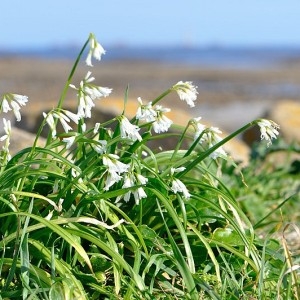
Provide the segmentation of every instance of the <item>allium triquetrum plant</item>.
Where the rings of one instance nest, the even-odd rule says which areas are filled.
[[[72,83],[74,72],[88,47],[86,63],[91,68],[93,59],[100,60],[105,51],[92,33],[79,53],[56,108],[45,114],[33,145],[11,156],[8,143],[13,130],[9,121],[3,117],[4,133],[0,139],[2,143],[0,185],[0,275],[1,299],[220,299],[248,299],[262,295],[277,296],[276,286],[278,282],[273,272],[273,252],[266,246],[260,248],[252,225],[229,190],[221,181],[223,161],[235,164],[222,147],[226,142],[252,126],[259,125],[263,139],[269,143],[277,138],[279,126],[272,121],[259,119],[249,123],[222,140],[219,128],[203,126],[198,117],[190,120],[183,129],[171,130],[174,122],[168,118],[169,109],[162,105],[163,99],[168,93],[194,107],[198,92],[192,82],[178,82],[150,102],[138,99],[139,107],[135,117],[130,120],[126,115],[127,90],[125,94],[123,113],[102,124],[96,123],[93,128],[87,128],[86,119],[91,117],[94,106],[101,106],[101,98],[110,96],[111,88],[98,86],[90,70],[79,84]],[[18,122],[21,118],[20,106],[27,104],[27,97],[14,94],[6,94],[1,97],[0,107],[3,114],[12,109]],[[63,108],[66,94],[75,91],[78,99],[78,110],[72,112]],[[174,142],[173,150],[163,150],[159,147],[151,148],[149,143],[155,141],[164,148],[164,139],[171,136]],[[37,142],[45,125],[50,130],[44,147],[38,147]],[[287,287],[278,288],[281,293],[287,293]],[[284,283],[289,286],[294,283],[289,278]]]

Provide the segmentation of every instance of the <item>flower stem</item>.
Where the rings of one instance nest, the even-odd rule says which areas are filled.
[[[153,106],[159,102],[159,101],[173,91],[172,90],[171,88],[167,90],[160,95],[155,99],[152,101],[152,106]]]
[[[89,37],[83,46],[77,57],[75,62],[72,68],[68,78],[61,95],[58,103],[57,108],[62,108],[63,103],[65,99],[66,95],[67,92],[72,79],[79,62],[82,55],[85,49],[89,42],[90,38]]]
[[[251,122],[242,127],[236,131],[229,135],[223,139],[218,143],[204,152],[201,152],[196,158],[196,159],[189,163],[186,167],[182,172],[178,173],[176,177],[179,178],[183,176],[196,166],[199,163],[208,156],[212,153],[217,149],[226,143],[230,140],[238,135],[243,132],[247,130],[253,126],[257,123],[257,120],[255,120]]]

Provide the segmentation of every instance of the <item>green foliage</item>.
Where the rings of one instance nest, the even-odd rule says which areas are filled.
[[[62,109],[65,96],[88,40],[77,58],[56,109],[45,117],[33,146],[22,150],[5,163],[4,156],[0,177],[0,254],[0,299],[236,299],[299,299],[298,259],[290,252],[287,244],[279,243],[277,225],[284,222],[285,209],[296,209],[299,189],[293,181],[300,177],[286,170],[278,170],[268,173],[257,157],[243,172],[243,176],[237,172],[236,166],[221,149],[224,143],[260,121],[249,123],[223,140],[217,138],[217,130],[204,129],[195,137],[191,128],[198,126],[195,119],[177,132],[153,134],[155,123],[164,111],[160,108],[156,111],[157,119],[141,123],[136,116],[129,125],[123,114],[108,122],[85,130],[83,113],[87,113],[91,107],[86,107],[78,115],[79,120]],[[67,116],[73,117],[79,128],[56,134],[56,123]],[[195,92],[191,83],[179,83],[156,98],[153,103],[159,102],[168,94],[183,88]],[[149,141],[162,145],[167,136],[174,140],[174,150],[157,150],[150,147]],[[51,127],[45,147],[37,147],[36,143],[46,123]],[[87,93],[92,91],[78,89],[79,107]],[[125,94],[124,115],[126,112],[128,89]],[[270,201],[274,201],[272,208],[266,211]],[[85,79],[89,85],[91,81],[89,73]],[[95,36],[91,35],[93,42],[92,47],[96,46]],[[284,212],[280,219],[278,211]]]

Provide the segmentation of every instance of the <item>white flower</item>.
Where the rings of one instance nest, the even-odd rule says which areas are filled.
[[[152,122],[156,120],[157,113],[156,112],[152,107],[152,102],[147,103],[149,104],[144,105],[141,98],[139,96],[138,101],[140,103],[140,107],[139,105],[136,115],[136,119],[140,120],[144,120],[147,122]]]
[[[198,139],[199,137],[203,132],[205,130],[206,126],[199,122],[201,119],[201,117],[197,117],[199,118],[194,118],[191,120],[191,124],[194,126],[195,130],[194,140]]]
[[[208,149],[214,146],[222,140],[221,136],[218,134],[222,134],[222,131],[218,129],[220,128],[214,127],[207,127],[201,123],[200,124],[201,117],[197,118],[195,118],[191,120],[191,124],[194,126],[195,130],[194,141],[198,139],[201,136],[199,143],[203,145]],[[211,158],[215,159],[219,157],[224,157],[228,156],[224,149],[220,146],[212,153],[210,155]]]
[[[54,138],[55,137],[57,132],[56,131],[56,127],[54,119],[52,114],[51,113],[45,114],[47,113],[43,112],[43,116],[45,119],[50,128],[52,134],[52,138]]]
[[[10,105],[11,105],[12,108],[17,121],[19,122],[21,119],[20,108],[19,104],[15,101],[11,101]]]
[[[11,110],[11,106],[10,108],[8,101],[5,96],[3,96],[2,105],[2,109],[4,113],[6,113]]]
[[[148,181],[149,180],[142,175],[137,173],[131,172],[129,172],[125,174],[124,179],[124,183],[122,187],[123,188],[128,188],[133,187],[133,188],[140,185],[145,185]],[[146,193],[142,187],[139,187],[132,190],[128,191],[125,195],[117,197],[117,198],[116,202],[120,202],[119,201],[122,197],[126,203],[130,200],[130,195],[133,194],[135,201],[136,205],[138,205],[140,200],[143,198],[147,197]]]
[[[2,151],[3,151],[2,155],[0,158],[2,162],[2,164],[9,161],[11,158],[11,156],[9,152],[10,139],[11,133],[11,124],[10,120],[5,120],[7,119],[3,118],[3,127],[5,134],[1,137],[0,138],[0,142],[6,141],[5,142],[5,143],[2,147]]]
[[[137,140],[142,141],[142,138],[139,133],[140,128],[137,126],[130,123],[128,119],[124,116],[123,115],[119,117],[120,123],[120,133],[122,138],[126,138],[132,141],[136,141]]]
[[[156,114],[156,119],[153,123],[153,128],[156,133],[167,132],[172,124],[173,122],[162,113],[168,112],[171,110],[168,108],[163,108],[162,106],[158,105],[157,104],[155,108]]]
[[[70,136],[72,137],[63,138],[62,141],[66,143],[66,149],[68,149],[72,146],[74,142],[76,137],[74,136]]]
[[[70,121],[70,119],[77,124],[78,124],[79,119],[78,115],[66,110],[61,110],[57,111],[53,110],[47,114],[43,111],[43,115],[51,130],[53,139],[57,134],[56,129],[56,123],[54,119],[55,118],[59,120],[62,125],[65,132],[68,133],[73,128],[68,124]]]
[[[107,175],[104,190],[109,190],[109,189],[114,183],[119,182],[122,178],[120,175],[128,170],[129,166],[119,161],[119,156],[118,156],[114,154],[104,154],[102,160],[103,160],[103,164],[107,167]]]
[[[267,146],[271,145],[272,143],[272,139],[276,139],[279,134],[278,128],[279,130],[280,126],[273,121],[271,120],[264,119],[260,119],[257,123],[260,128],[261,136],[262,141],[264,138],[267,142]]]
[[[3,127],[5,134],[1,137],[0,138],[1,143],[2,141],[7,140],[10,138],[11,132],[11,124],[10,120],[5,120],[7,119],[3,118]]]
[[[96,152],[100,154],[102,154],[106,152],[107,142],[106,140],[99,140],[98,139],[97,144],[93,144],[93,147]]]
[[[18,122],[19,121],[21,120],[21,116],[20,112],[21,106],[25,106],[28,101],[28,97],[23,95],[9,93],[4,95],[3,94],[2,100],[1,107],[4,113],[6,113],[9,111],[13,110],[15,116]]]
[[[198,92],[197,92],[196,88],[198,88],[192,84],[194,83],[188,81],[186,82],[179,81],[179,82],[172,87],[172,89],[176,91],[179,96],[181,100],[186,101],[187,103],[190,107],[194,107],[195,106],[194,101],[196,101]]]
[[[106,97],[113,91],[110,88],[97,86],[91,83],[95,80],[95,78],[90,76],[92,75],[91,74],[90,70],[86,75],[84,79],[80,83],[80,87],[76,89],[76,85],[70,84],[70,87],[77,90],[79,94],[77,94],[79,102],[78,107],[78,111],[77,115],[81,118],[83,117],[86,118],[90,118],[91,116],[91,110],[95,105],[94,100],[102,97]]]
[[[25,106],[28,101],[28,97],[24,95],[14,94],[12,94],[15,101],[19,103],[20,104],[18,105]]]
[[[143,104],[142,100],[139,96],[138,101],[140,104],[136,114],[136,118],[139,120],[143,120],[147,122],[152,122],[154,132],[159,133],[168,131],[173,122],[168,118],[163,113],[170,112],[170,108],[164,108],[160,105],[156,105],[154,109],[151,102],[147,104]]]
[[[184,198],[188,199],[189,197],[190,199],[190,194],[188,190],[182,181],[177,178],[173,178],[172,183],[172,188],[171,186],[172,191],[176,194],[178,192],[184,193],[183,194]]]
[[[106,167],[107,166],[109,172],[115,172],[119,174],[126,172],[128,170],[129,166],[119,161],[119,156],[114,154],[105,154],[107,155],[103,155],[103,163]]]
[[[87,65],[92,67],[92,57],[99,61],[101,60],[101,56],[105,54],[105,50],[103,48],[97,41],[95,35],[91,33],[89,37],[90,49],[88,53],[88,55],[86,59],[86,63]]]
[[[100,123],[96,122],[98,123],[95,123],[95,125],[93,131],[94,134],[98,133],[100,127]]]
[[[122,178],[118,173],[114,172],[107,172],[107,176],[106,178],[104,190],[107,191],[108,191],[111,186],[117,182],[119,182]]]

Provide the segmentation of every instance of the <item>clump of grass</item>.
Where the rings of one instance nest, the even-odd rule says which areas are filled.
[[[73,76],[85,50],[90,46],[86,63],[91,67],[93,57],[99,60],[105,52],[92,33],[79,53],[56,108],[45,115],[34,144],[11,157],[9,151],[9,139],[12,132],[9,121],[3,119],[5,134],[0,138],[4,144],[1,156],[0,191],[0,230],[2,238],[0,242],[0,298],[5,299],[233,299],[284,299],[299,298],[299,281],[297,263],[289,254],[287,246],[284,253],[276,239],[263,239],[258,236],[247,206],[242,205],[232,183],[228,178],[236,178],[236,173],[229,171],[237,166],[221,147],[228,141],[252,126],[259,125],[263,137],[269,143],[278,136],[278,125],[272,121],[261,119],[255,120],[221,140],[219,128],[203,126],[199,118],[191,119],[185,127],[168,132],[173,123],[167,116],[169,109],[159,104],[165,96],[172,93],[192,107],[197,97],[197,91],[192,82],[179,82],[148,103],[139,98],[140,105],[135,117],[131,121],[126,117],[127,89],[124,98],[124,112],[103,124],[96,123],[93,128],[87,128],[84,121],[91,116],[95,102],[111,93],[112,89],[96,85],[90,71],[77,86],[72,83]],[[7,94],[1,97],[1,111],[6,112],[12,109],[20,120],[20,105],[25,105],[27,97],[14,94]],[[70,88],[76,91],[78,99],[78,112],[72,112],[64,109],[64,99]],[[165,150],[150,147],[150,142],[154,141],[163,147],[165,139],[171,137],[175,142],[173,150]],[[50,129],[45,147],[38,147],[37,142],[45,125]],[[57,130],[59,121],[62,126],[62,131]]]

